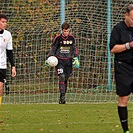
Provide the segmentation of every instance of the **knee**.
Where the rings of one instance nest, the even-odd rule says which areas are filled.
[[[127,106],[129,100],[129,96],[121,96],[123,97],[119,97],[118,101],[118,105],[121,106]]]
[[[0,82],[0,89],[1,91],[4,85],[4,83]]]
[[[59,76],[59,80],[60,82],[64,82],[65,80],[65,75],[64,74],[60,74]]]

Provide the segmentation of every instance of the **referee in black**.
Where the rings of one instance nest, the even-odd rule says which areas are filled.
[[[124,133],[131,133],[129,132],[128,123],[128,116],[127,105],[129,100],[129,96],[133,91],[133,4],[131,4],[127,6],[126,9],[124,20],[116,24],[113,29],[111,35],[110,42],[110,46],[111,54],[112,52],[115,56],[114,63],[115,76],[116,84],[116,92],[119,97],[118,98],[118,112],[120,120]]]

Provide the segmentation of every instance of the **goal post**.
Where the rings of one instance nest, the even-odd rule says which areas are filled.
[[[61,4],[59,0],[14,0],[2,0],[1,3],[0,12],[6,14],[9,19],[8,22],[8,29],[12,34],[13,38],[14,56],[15,62],[17,69],[17,74],[16,78],[10,78],[10,72],[9,65],[7,73],[7,83],[10,88],[10,93],[6,94],[4,88],[3,95],[3,103],[57,103],[59,99],[58,77],[56,76],[55,69],[51,67],[46,67],[44,62],[49,51],[54,37],[60,33],[61,17]],[[108,48],[109,38],[109,32],[107,26],[111,30],[114,25],[119,21],[123,19],[123,16],[126,5],[132,2],[132,0],[125,1],[119,2],[117,0],[113,0],[110,5],[110,11],[108,9],[108,1],[106,0],[98,1],[100,0],[65,0],[65,19],[61,21],[66,21],[70,24],[72,33],[75,37],[77,46],[79,50],[80,69],[73,68],[73,75],[69,78],[68,89],[66,97],[66,101],[69,103],[92,102],[115,102],[117,98],[115,91],[115,86],[113,64],[112,57],[108,61],[108,56],[110,52]],[[112,90],[108,93],[108,85],[110,85]],[[109,12],[110,12],[110,20],[109,19]]]

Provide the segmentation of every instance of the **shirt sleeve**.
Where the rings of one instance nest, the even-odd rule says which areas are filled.
[[[78,49],[75,43],[74,48],[74,57],[78,57]]]
[[[78,57],[78,47],[77,49],[75,38],[73,36],[73,43],[74,53],[74,57]]]
[[[120,38],[120,30],[115,26],[112,31],[111,33],[110,42],[110,50],[117,44],[119,44]]]
[[[13,58],[13,54],[12,50],[7,50],[7,56],[11,65],[11,66],[15,66]]]
[[[57,37],[55,37],[53,44],[52,43],[51,49],[47,57],[48,58],[50,56],[54,56],[59,44],[59,38]]]
[[[9,50],[13,50],[12,40],[12,36],[10,32],[9,33],[7,41],[7,45],[6,49]]]

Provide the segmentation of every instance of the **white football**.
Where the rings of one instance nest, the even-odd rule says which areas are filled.
[[[53,66],[57,66],[58,62],[58,60],[55,56],[50,56],[47,60],[47,64],[48,62],[49,66],[55,67]]]

